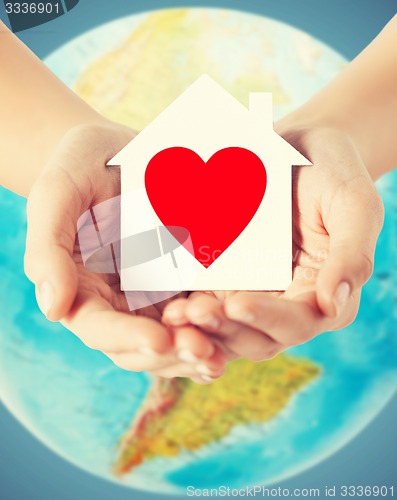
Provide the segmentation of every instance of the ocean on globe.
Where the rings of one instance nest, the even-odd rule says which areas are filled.
[[[242,359],[231,364],[225,377],[206,387],[183,379],[153,380],[149,374],[124,372],[100,353],[89,350],[73,334],[57,324],[49,323],[37,309],[33,287],[22,272],[26,228],[25,201],[2,189],[0,203],[3,215],[0,224],[1,241],[0,260],[2,313],[0,319],[0,389],[2,401],[23,425],[55,452],[81,468],[99,476],[135,488],[164,493],[185,494],[187,485],[203,488],[270,484],[305,470],[344,446],[379,413],[397,388],[396,291],[396,248],[397,208],[396,202],[397,176],[391,173],[377,184],[386,205],[386,221],[377,249],[375,274],[363,290],[361,310],[355,323],[342,331],[323,334],[307,344],[290,350],[271,361],[256,364]],[[295,28],[271,19],[235,11],[214,9],[169,9],[134,15],[101,26],[68,42],[45,60],[49,67],[95,109],[112,119],[141,130],[201,74],[207,73],[247,106],[249,91],[273,91],[276,118],[281,117],[311,96],[343,68],[345,61],[337,52]]]

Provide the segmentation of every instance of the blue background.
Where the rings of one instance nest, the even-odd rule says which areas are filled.
[[[397,0],[274,0],[176,1],[148,0],[144,1],[124,0],[80,0],[79,4],[69,13],[52,22],[17,35],[39,56],[43,57],[70,39],[99,24],[136,12],[164,7],[188,6],[209,6],[239,9],[268,16],[290,24],[309,33],[338,51],[349,59],[358,54],[376,35],[397,11]],[[49,499],[53,500],[90,499],[111,500],[162,498],[160,496],[127,489],[89,475],[66,462],[48,450],[32,436],[0,405],[0,500]],[[287,488],[321,488],[336,485],[394,485],[397,497],[397,424],[397,395],[376,419],[356,438],[342,450],[310,470],[278,485]],[[4,6],[0,3],[0,18],[7,22]]]

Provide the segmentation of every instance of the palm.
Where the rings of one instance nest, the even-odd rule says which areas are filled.
[[[233,291],[197,293],[192,294],[192,306],[186,309],[187,319],[222,337],[223,343],[232,353],[257,360],[269,357],[291,345],[304,342],[322,331],[340,328],[353,320],[358,310],[361,287],[357,287],[346,299],[349,305],[341,311],[335,297],[335,292],[345,268],[346,259],[350,262],[349,272],[353,267],[361,283],[368,279],[369,271],[363,250],[352,256],[349,244],[353,233],[359,234],[362,247],[369,254],[367,236],[368,227],[377,235],[381,226],[382,212],[376,192],[365,168],[350,141],[343,134],[320,130],[310,134],[287,138],[291,143],[313,162],[313,166],[293,168],[293,228],[292,259],[293,281],[286,291],[274,292],[257,292]],[[208,318],[210,314],[220,319],[222,325],[217,329],[203,324],[201,318]],[[369,213],[373,214],[368,226],[362,203],[363,195],[367,200]],[[212,295],[219,299],[214,302]]]
[[[293,212],[292,273],[293,279],[289,288],[285,291],[260,292],[265,295],[293,300],[304,295],[306,299],[315,298],[316,278],[320,268],[325,263],[329,246],[329,236],[324,227],[320,206],[321,193],[312,187],[319,185],[318,172],[314,167],[298,167],[293,172]],[[214,291],[213,295],[222,300],[229,296],[248,292],[230,291]],[[259,292],[251,292],[256,294]]]
[[[292,222],[293,226],[292,261],[293,281],[286,291],[278,292],[261,292],[265,295],[292,300],[301,300],[316,308],[316,290],[317,276],[327,261],[331,242],[329,227],[334,226],[344,215],[340,213],[346,206],[345,199],[354,191],[356,187],[367,175],[364,168],[360,171],[346,168],[341,162],[359,166],[361,162],[351,144],[341,134],[336,137],[327,137],[327,150],[332,150],[332,138],[335,142],[335,158],[323,158],[322,143],[307,151],[301,141],[288,136],[288,140],[310,158],[314,165],[305,167],[294,167],[292,172],[293,214]],[[247,292],[213,292],[219,298],[224,298],[228,296]],[[342,149],[343,155],[337,150]]]
[[[132,308],[129,298],[120,289],[118,267],[98,271],[87,266],[87,253],[80,235],[76,240],[76,225],[82,213],[89,214],[104,202],[117,199],[120,193],[119,169],[106,167],[107,162],[133,138],[134,133],[122,127],[107,124],[103,126],[78,127],[66,135],[48,166],[30,193],[28,207],[28,231],[25,270],[37,287],[39,303],[49,319],[60,320],[89,346],[104,352],[122,368],[137,370],[165,369],[176,360],[171,351],[184,352],[190,348],[201,357],[216,356],[218,373],[223,362],[220,349],[196,329],[175,327],[191,323],[214,335],[220,335],[232,357],[243,356],[256,360],[267,359],[287,346],[306,341],[319,332],[348,322],[356,311],[361,287],[356,287],[345,314],[338,317],[338,324],[325,321],[322,312],[334,314],[333,292],[343,276],[343,269],[354,268],[358,283],[363,283],[370,270],[371,254],[382,220],[381,204],[366,171],[354,148],[343,135],[324,131],[300,134],[286,139],[313,162],[314,166],[295,169],[293,177],[293,282],[286,292],[225,292],[197,293],[199,301],[171,300],[160,303],[139,293],[134,294]],[[119,239],[118,224],[113,215],[120,210],[114,210],[97,224],[100,233],[109,226],[113,233],[105,235],[105,244],[92,241],[91,252]],[[172,376],[183,373],[194,377],[198,373],[189,371],[184,363],[161,375]],[[359,250],[358,260],[348,244],[353,233],[357,236],[352,247]],[[362,195],[367,197],[367,216],[363,215]],[[49,286],[52,297],[43,293],[43,283]],[[161,318],[175,329],[169,329],[160,323]],[[171,355],[152,357],[153,352]],[[372,231],[373,238],[367,238],[368,229]],[[162,315],[167,302],[173,302]],[[176,319],[173,323],[168,312]]]
[[[88,271],[83,262],[81,253],[77,244],[73,258],[79,278],[79,291],[84,290],[87,297],[99,299],[106,301],[114,310],[128,313],[134,316],[145,316],[156,321],[160,321],[164,307],[173,299],[167,299],[152,305],[149,298],[142,292],[134,292],[129,303],[127,300],[125,293],[120,290],[120,282],[119,275],[115,273],[109,274],[100,274]],[[132,308],[132,302],[136,305]],[[133,293],[129,292],[130,297]]]
[[[79,280],[79,290],[83,290],[87,297],[104,300],[116,311],[126,312],[134,316],[143,316],[160,321],[164,307],[166,306],[170,299],[153,304],[146,292],[128,292],[129,298],[128,301],[126,295],[120,288],[120,278],[116,261],[106,263],[112,268],[112,273],[96,272],[83,260],[81,246],[95,247],[94,252],[100,249],[98,241],[109,238],[114,241],[118,241],[120,224],[119,217],[120,185],[119,172],[117,168],[102,168],[96,176],[94,187],[91,182],[90,177],[81,177],[81,186],[76,192],[74,207],[79,207],[86,220],[80,229],[74,245],[73,256]],[[87,200],[80,196],[81,191],[93,193]],[[87,234],[96,234],[97,228],[99,240],[89,241],[93,238]],[[68,180],[67,175],[63,182],[64,186],[67,187]],[[106,206],[103,210],[96,211],[96,207]],[[101,218],[95,217],[99,213]]]

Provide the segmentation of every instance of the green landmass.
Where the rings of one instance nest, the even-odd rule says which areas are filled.
[[[275,105],[289,103],[289,97],[282,87],[276,73],[263,67],[263,55],[272,53],[274,49],[271,40],[263,34],[263,24],[253,18],[248,30],[235,25],[229,13],[215,14],[205,9],[173,9],[158,11],[149,15],[145,19],[120,46],[94,61],[82,74],[75,86],[76,92],[99,112],[110,119],[139,131],[145,127],[192,83],[204,73],[208,74],[246,106],[250,91],[271,91]],[[194,451],[225,437],[238,425],[264,423],[276,417],[298,391],[318,376],[319,368],[308,360],[297,359],[286,355],[280,355],[273,360],[261,363],[238,360],[229,365],[227,374],[217,382],[203,386],[195,384],[187,379],[156,379],[141,409],[120,443],[118,458],[114,466],[115,474],[127,474],[144,461],[160,457],[173,457],[184,451]],[[239,39],[242,46],[250,46],[250,57],[235,54]]]
[[[198,385],[188,379],[158,379],[150,391],[140,411],[120,444],[119,456],[114,468],[115,474],[120,475],[128,473],[145,461],[160,457],[166,458],[176,456],[183,451],[194,451],[206,445],[220,440],[228,435],[234,427],[245,424],[264,423],[276,417],[288,404],[297,392],[316,378],[321,370],[310,361],[282,354],[268,362],[256,363],[241,359],[229,364],[227,375],[210,385]]]
[[[190,85],[203,74],[208,74],[245,105],[248,105],[249,92],[264,91],[272,92],[275,105],[287,103],[291,100],[281,85],[275,72],[263,68],[263,55],[273,52],[272,42],[264,37],[261,24],[253,18],[250,32],[242,32],[234,25],[229,13],[225,12],[222,17],[212,15],[207,9],[182,9],[159,10],[147,16],[123,44],[94,61],[83,71],[75,86],[75,91],[95,109],[108,118],[140,131],[152,121]],[[239,41],[252,44],[250,58],[242,60],[242,56],[234,53]]]

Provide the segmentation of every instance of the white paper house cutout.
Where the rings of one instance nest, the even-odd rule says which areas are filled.
[[[108,163],[109,166],[121,166],[121,284],[122,290],[154,290],[158,291],[191,290],[285,290],[292,281],[292,224],[291,165],[310,165],[309,161],[277,134],[273,131],[272,93],[250,93],[248,109],[208,76],[203,75],[169,106]],[[163,252],[159,228],[163,226],[148,198],[145,187],[145,171],[150,160],[159,152],[169,147],[184,147],[193,150],[206,162],[215,153],[223,148],[238,147],[250,150],[262,160],[267,172],[267,189],[262,202],[253,218],[242,233],[210,267],[205,268],[182,246],[177,241],[173,253]],[[160,257],[132,266],[128,254],[132,246],[126,243],[131,235],[157,229]]]

